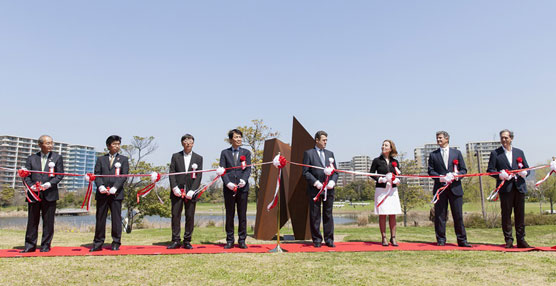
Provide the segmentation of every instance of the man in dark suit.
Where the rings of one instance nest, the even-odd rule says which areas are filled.
[[[247,234],[247,220],[246,216],[248,197],[249,185],[248,181],[251,173],[251,167],[242,168],[242,161],[246,166],[251,164],[251,153],[248,149],[241,148],[242,144],[242,132],[236,128],[228,132],[229,141],[232,146],[222,151],[220,158],[220,166],[224,168],[239,167],[225,171],[227,172],[222,176],[224,197],[226,212],[226,222],[225,226],[227,243],[224,248],[229,249],[234,246],[234,225],[235,209],[237,205],[238,220],[239,222],[238,229],[238,244],[240,248],[245,249],[247,248],[245,241]]]
[[[38,234],[38,227],[42,211],[43,229],[40,252],[49,252],[53,236],[56,205],[56,201],[59,199],[58,187],[58,183],[63,179],[63,175],[55,175],[34,173],[24,178],[25,182],[33,191],[38,192],[40,201],[35,200],[32,196],[28,194],[28,198],[32,201],[28,203],[28,216],[25,240],[25,246],[21,253],[34,252],[36,249]],[[28,157],[25,166],[26,170],[60,173],[64,173],[63,160],[62,155],[52,152],[53,146],[53,138],[47,135],[43,135],[37,140],[41,151]]]
[[[194,227],[194,218],[196,203],[196,199],[194,196],[195,191],[199,188],[202,177],[202,173],[182,174],[169,177],[171,191],[170,196],[172,207],[172,218],[171,222],[172,230],[172,243],[166,248],[171,249],[175,249],[181,247],[180,238],[180,232],[181,216],[182,210],[185,204],[185,229],[183,247],[187,249],[192,249],[191,240]],[[194,143],[194,138],[191,134],[186,134],[181,137],[181,142],[183,150],[172,155],[169,171],[171,173],[182,172],[186,172],[198,170],[202,170],[203,166],[203,157],[192,151]]]
[[[307,167],[303,167],[303,174],[308,182],[307,193],[309,197],[310,221],[310,227],[312,240],[315,247],[321,247],[323,237],[320,232],[321,216],[321,201],[322,203],[322,214],[324,237],[325,244],[329,247],[335,247],[334,240],[334,223],[333,218],[334,188],[339,174],[334,171],[331,175],[326,186],[327,191],[326,198],[324,202],[324,192],[315,203],[314,198],[322,188],[327,176],[323,169]],[[330,166],[330,158],[334,159],[333,152],[325,149],[327,144],[327,133],[324,131],[318,131],[315,135],[315,148],[304,151],[303,164],[313,166],[326,167]],[[336,169],[335,159],[332,166]]]
[[[110,209],[112,226],[111,234],[112,236],[111,250],[119,250],[121,243],[122,223],[121,214],[122,202],[124,198],[124,184],[127,178],[125,177],[96,177],[95,182],[97,189],[95,196],[96,202],[96,222],[93,246],[90,250],[92,252],[101,250],[105,239],[106,223],[108,209]],[[116,135],[110,135],[105,142],[109,153],[97,158],[94,173],[96,175],[114,175],[119,174],[124,175],[129,173],[129,163],[127,157],[119,154],[121,142],[121,137]]]
[[[459,174],[466,174],[467,170],[463,157],[460,151],[454,148],[449,148],[449,134],[445,131],[438,131],[436,134],[437,143],[440,148],[430,153],[428,163],[428,174],[431,176],[443,176],[439,179],[434,179],[433,193],[435,197],[439,188],[449,185],[440,195],[434,207],[435,213],[435,229],[437,245],[444,246],[446,242],[446,224],[448,204],[450,204],[458,246],[463,247],[472,247],[467,241],[466,232],[464,227],[462,209],[463,203],[463,189],[460,181],[453,176]],[[455,160],[457,160],[457,174],[455,172]]]
[[[517,248],[528,248],[532,247],[525,241],[525,228],[524,219],[525,197],[527,190],[525,180],[529,171],[522,171],[509,175],[507,170],[513,170],[529,168],[528,164],[523,151],[511,146],[514,136],[513,132],[505,128],[499,133],[502,146],[491,152],[488,165],[487,172],[502,172],[498,175],[492,176],[497,179],[497,188],[503,181],[504,184],[499,191],[502,221],[502,228],[506,244],[506,248],[513,248],[513,240],[511,219],[512,209],[514,210],[514,214],[517,244]]]

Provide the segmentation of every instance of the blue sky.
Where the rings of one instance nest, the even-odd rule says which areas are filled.
[[[498,131],[506,127],[515,131],[514,145],[524,150],[531,164],[541,163],[556,154],[554,125],[556,80],[556,1],[151,1],[5,1],[0,4],[0,94],[2,98],[1,133],[27,137],[50,134],[58,141],[95,146],[100,151],[108,134],[120,134],[126,140],[135,135],[156,137],[159,148],[149,159],[154,163],[167,164],[173,152],[180,151],[179,137],[189,132],[197,138],[194,150],[212,162],[227,145],[223,140],[230,128],[250,124],[250,119],[262,119],[281,135],[283,141],[290,142],[292,117],[296,116],[311,134],[322,128],[329,133],[329,147],[342,162],[357,154],[377,156],[383,138],[393,139],[400,150],[412,156],[415,147],[434,142],[435,130],[446,130],[452,135],[452,144],[463,148],[466,142],[498,139]]]

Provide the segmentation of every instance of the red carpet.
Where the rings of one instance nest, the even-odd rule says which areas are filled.
[[[42,253],[38,251],[31,253],[19,253],[20,249],[0,249],[0,257],[40,257],[73,256],[142,255],[192,254],[215,253],[266,253],[275,247],[275,244],[250,244],[248,249],[241,249],[236,247],[232,249],[224,249],[222,244],[210,244],[206,245],[193,245],[195,249],[187,250],[182,248],[171,250],[166,249],[166,246],[153,245],[139,246],[130,246],[122,245],[120,251],[113,251],[109,249],[109,246],[101,251],[90,253],[88,247],[53,247],[49,253]],[[556,251],[556,246],[552,247],[538,247],[526,249],[521,249],[515,248],[509,249],[505,249],[503,245],[482,245],[476,244],[469,248],[462,248],[458,247],[454,244],[448,244],[442,247],[432,243],[399,243],[400,247],[383,247],[377,242],[338,242],[335,248],[330,248],[323,245],[321,248],[314,248],[312,244],[304,243],[284,243],[280,246],[289,252],[361,252],[384,251],[500,251],[513,252],[536,251]]]

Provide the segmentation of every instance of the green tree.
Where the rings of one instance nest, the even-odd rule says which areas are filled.
[[[151,183],[151,177],[129,177],[124,185],[124,206],[127,210],[127,217],[126,230],[128,233],[132,231],[134,223],[140,222],[145,215],[159,215],[163,217],[170,217],[170,206],[169,202],[164,203],[163,197],[168,201],[169,194],[162,188],[156,188],[147,196],[141,199],[141,203],[137,205],[137,192],[147,185]],[[122,145],[121,150],[129,159],[129,174],[149,174],[153,172],[161,173],[168,170],[167,166],[155,166],[151,163],[145,162],[145,157],[153,153],[158,147],[154,141],[154,136],[146,137],[134,136],[130,144],[126,145]]]
[[[407,215],[410,210],[416,207],[423,205],[427,202],[430,197],[430,195],[424,191],[420,185],[411,183],[408,182],[408,178],[400,178],[401,182],[398,186],[398,191],[400,199],[400,202],[404,216],[404,226],[407,226]],[[415,160],[403,160],[403,154],[400,158],[400,164],[403,169],[403,174],[419,174],[419,169]]]
[[[269,139],[276,138],[279,136],[279,132],[273,132],[271,128],[264,124],[263,119],[254,119],[251,126],[241,126],[236,128],[243,132],[243,145],[248,146],[251,150],[252,156],[251,160],[253,164],[262,163],[263,155],[264,142]],[[259,183],[262,170],[261,166],[253,166],[251,170],[251,178],[253,179],[254,183],[253,187],[256,201],[258,197],[260,187]],[[229,138],[225,138],[225,142],[229,142]]]
[[[338,200],[363,201],[371,200],[374,196],[374,185],[367,180],[356,180],[343,187],[335,188],[335,199]]]
[[[0,206],[3,207],[11,206],[13,203],[13,202],[15,195],[15,189],[12,188],[7,185],[3,185],[1,188],[0,193]]]

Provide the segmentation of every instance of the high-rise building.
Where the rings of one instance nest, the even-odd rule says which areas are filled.
[[[481,165],[481,172],[485,172],[487,168],[490,155],[492,151],[501,146],[501,143],[498,141],[482,141],[480,142],[470,142],[466,144],[467,162],[473,162],[472,157],[478,153],[480,165]]]
[[[372,162],[371,157],[364,155],[357,155],[353,157],[351,161],[338,162],[337,167],[341,170],[353,171],[358,172],[362,172],[366,173],[369,172]],[[347,174],[348,173],[339,172],[339,177],[337,182],[338,186],[342,187],[354,181],[359,180],[366,180],[369,178],[365,175]]]
[[[38,139],[27,138],[23,137],[4,135],[0,135],[0,167],[11,169],[19,169],[25,166],[26,158],[32,154],[40,151],[38,144]],[[71,173],[82,174],[94,172],[94,165],[96,160],[94,147],[82,145],[76,145],[54,141],[53,151],[62,155],[64,159],[64,168],[66,173]],[[65,176],[63,180],[60,182],[59,187],[68,191],[74,191],[86,187],[87,183],[82,176],[77,177]],[[23,184],[15,171],[10,171],[0,170],[0,185],[7,185],[13,188],[23,188]]]
[[[337,184],[339,187],[343,187],[353,182],[355,177],[354,174],[346,173],[342,172],[338,172],[338,179]],[[342,162],[338,162],[337,166],[339,170],[352,171],[354,171],[353,166],[351,161],[346,161]]]

